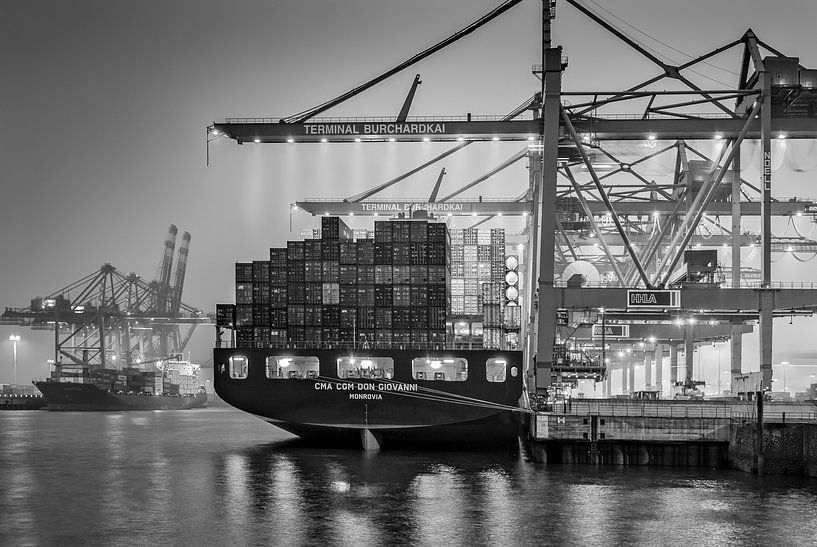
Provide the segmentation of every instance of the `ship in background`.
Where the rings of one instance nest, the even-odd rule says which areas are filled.
[[[168,410],[200,408],[206,406],[207,398],[198,376],[199,365],[177,359],[164,362],[120,369],[84,366],[80,364],[69,364],[53,367],[50,378],[43,381],[35,381],[34,385],[41,391],[47,402],[46,410],[71,410],[82,411],[103,410],[107,411],[130,410]]]
[[[518,261],[515,256],[506,256],[504,230],[448,230],[444,222],[403,218],[374,222],[374,231],[352,230],[338,217],[323,216],[318,236],[269,250],[269,260],[236,264],[236,304],[217,305],[218,346],[214,351],[214,386],[221,399],[311,442],[379,448],[406,448],[516,445],[525,413],[522,353],[519,349]]]

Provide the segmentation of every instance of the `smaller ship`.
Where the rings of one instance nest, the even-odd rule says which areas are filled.
[[[198,382],[198,365],[183,360],[170,360],[166,362],[121,369],[113,369],[75,364],[55,366],[50,378],[44,381],[35,381],[34,384],[42,393],[47,403],[46,410],[69,411],[173,410],[180,410],[206,407],[207,397],[203,387]]]

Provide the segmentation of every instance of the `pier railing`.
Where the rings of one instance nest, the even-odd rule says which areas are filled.
[[[592,415],[622,417],[696,418],[716,418],[751,421],[757,421],[757,410],[756,403],[739,401],[732,402],[712,401],[652,401],[602,400],[575,399],[569,401],[559,402],[553,405],[553,413],[580,416]],[[817,404],[764,403],[763,422],[780,423],[817,423]]]

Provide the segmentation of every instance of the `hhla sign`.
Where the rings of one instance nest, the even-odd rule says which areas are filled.
[[[627,308],[681,308],[680,290],[632,290],[627,290]]]
[[[629,325],[605,325],[603,326],[597,324],[593,326],[593,337],[600,337],[629,338]]]

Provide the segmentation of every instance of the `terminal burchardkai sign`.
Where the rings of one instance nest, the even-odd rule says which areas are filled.
[[[661,289],[651,290],[643,290],[629,289],[627,292],[627,308],[654,308],[658,309],[671,308],[681,308],[681,290],[665,290]]]

